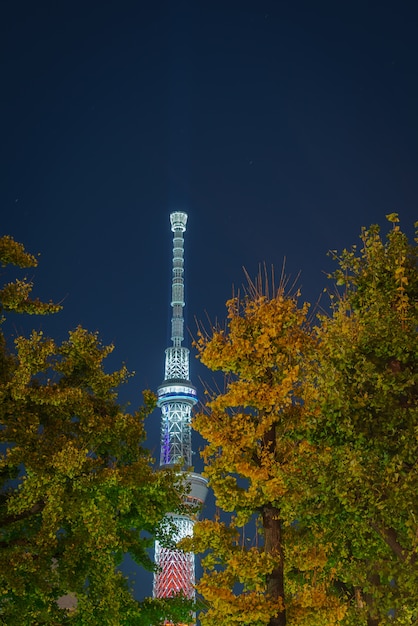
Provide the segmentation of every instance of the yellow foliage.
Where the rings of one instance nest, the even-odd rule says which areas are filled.
[[[335,626],[343,621],[347,613],[348,609],[347,603],[340,600],[337,596],[333,595],[324,583],[313,585],[305,584],[299,587],[298,591],[289,604],[287,611],[288,623],[300,626]]]
[[[247,296],[228,300],[226,328],[214,328],[209,334],[200,330],[195,344],[202,364],[225,374],[225,391],[209,395],[205,413],[196,416],[193,425],[208,442],[203,452],[205,471],[215,495],[218,506],[236,516],[230,526],[235,531],[252,519],[257,519],[259,544],[255,549],[222,531],[222,546],[215,545],[209,536],[218,529],[204,526],[196,545],[210,552],[205,558],[206,572],[198,588],[209,605],[201,623],[205,626],[223,624],[266,625],[284,603],[288,626],[363,626],[374,611],[384,621],[392,608],[396,607],[395,623],[409,626],[416,622],[417,591],[416,564],[417,549],[416,466],[418,282],[417,253],[400,229],[397,213],[386,217],[394,226],[384,242],[376,225],[361,231],[362,248],[333,253],[339,269],[330,276],[336,283],[329,314],[318,315],[318,325],[312,330],[307,322],[308,305],[299,307],[296,298],[285,298],[282,288],[271,297],[251,282]],[[356,588],[364,598],[362,607],[356,601]],[[269,589],[274,589],[276,604],[270,604]],[[233,586],[241,582],[242,592],[236,596]]]

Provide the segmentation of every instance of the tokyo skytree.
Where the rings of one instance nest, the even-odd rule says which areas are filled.
[[[185,305],[184,294],[184,234],[188,217],[186,213],[177,211],[170,214],[171,229],[173,236],[172,293],[171,346],[165,350],[165,374],[163,383],[158,387],[158,405],[161,409],[161,446],[160,467],[168,467],[180,464],[189,489],[184,502],[194,508],[190,515],[173,513],[166,516],[175,529],[173,538],[176,542],[187,536],[192,536],[195,517],[195,505],[203,505],[207,492],[207,480],[200,475],[192,471],[191,418],[192,407],[198,402],[196,389],[190,381],[189,368],[189,350],[182,345],[184,338],[184,325],[183,310]],[[158,569],[154,575],[153,594],[154,598],[167,598],[181,592],[190,599],[195,598],[195,558],[193,553],[187,553],[162,547],[157,539],[155,543],[155,563]]]

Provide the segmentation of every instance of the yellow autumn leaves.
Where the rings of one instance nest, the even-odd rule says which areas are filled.
[[[203,452],[206,473],[220,509],[234,516],[196,523],[196,535],[188,547],[205,553],[204,574],[197,587],[207,605],[201,616],[202,626],[222,625],[315,626],[363,626],[367,624],[409,626],[418,624],[418,541],[417,475],[418,437],[418,280],[417,251],[399,227],[397,214],[387,216],[393,227],[384,239],[376,225],[361,231],[361,247],[332,254],[339,265],[332,277],[337,285],[330,294],[330,310],[308,320],[308,305],[286,296],[282,287],[272,294],[260,279],[249,285],[248,293],[228,300],[226,326],[199,330],[195,344],[200,360],[210,369],[225,374],[224,392],[207,393],[206,410],[195,417],[193,425],[208,442]],[[257,545],[247,543],[248,526]],[[222,537],[221,545],[213,537]]]

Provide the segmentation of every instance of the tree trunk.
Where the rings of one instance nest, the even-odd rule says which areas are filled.
[[[392,528],[388,527],[383,527],[378,526],[375,522],[370,522],[370,525],[379,535],[386,543],[396,556],[404,563],[407,559],[408,555],[408,551],[403,548],[399,542],[396,530]],[[412,555],[410,558],[410,562],[414,564],[416,560],[416,555]]]
[[[379,626],[381,621],[377,614],[378,612],[376,609],[376,603],[373,595],[368,593],[364,593],[364,597],[368,610],[367,622],[367,626]],[[368,577],[369,581],[376,587],[380,585],[380,578],[378,574],[373,574]]]
[[[26,519],[42,511],[45,506],[45,502],[41,501],[35,503],[31,508],[23,512],[18,514],[6,515],[0,519],[0,526],[7,526],[17,522],[21,520]]]
[[[271,573],[267,577],[266,594],[279,603],[284,607],[284,558],[282,539],[282,530],[280,512],[278,508],[271,504],[267,504],[262,507],[262,515],[264,535],[264,546],[265,552],[272,555],[278,559],[278,563]],[[275,453],[276,449],[276,425],[274,422],[263,437],[263,449],[271,453]],[[270,619],[268,626],[286,626],[286,612],[284,608]]]
[[[279,558],[279,561],[277,565],[267,578],[267,586],[266,591],[267,595],[284,605],[284,565],[282,539],[282,530],[279,509],[271,505],[267,505],[263,507],[262,514],[265,545],[265,552]],[[283,609],[275,616],[270,619],[269,626],[286,626],[286,613]]]

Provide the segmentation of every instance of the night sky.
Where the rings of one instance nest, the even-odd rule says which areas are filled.
[[[403,229],[412,234],[412,223],[418,219],[418,4],[414,1],[255,1],[224,2],[133,1],[1,0],[0,5],[0,232],[23,242],[30,252],[41,253],[39,267],[28,275],[35,280],[35,295],[64,303],[64,311],[52,318],[30,320],[30,325],[62,340],[79,323],[116,346],[108,365],[115,368],[123,362],[138,374],[121,393],[121,401],[139,405],[143,388],[156,389],[164,375],[164,349],[170,342],[171,234],[168,214],[175,209],[189,213],[186,241],[186,324],[195,333],[195,318],[224,320],[226,299],[245,282],[243,267],[254,277],[261,262],[280,270],[286,257],[286,274],[298,279],[303,298],[315,303],[328,282],[324,273],[333,267],[326,251],[356,244],[361,227],[377,222],[385,227],[385,214],[398,211]],[[159,411],[147,420],[148,444],[158,457]],[[201,392],[200,377],[212,377],[192,358],[192,378]],[[141,586],[140,593],[151,594],[150,577]],[[16,317],[15,332],[28,328]]]

